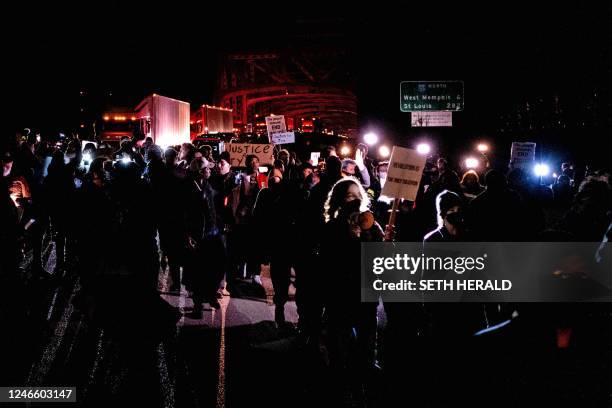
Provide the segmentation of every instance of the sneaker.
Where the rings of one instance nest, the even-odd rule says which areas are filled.
[[[261,286],[263,286],[262,280],[260,275],[254,275],[253,278],[253,282],[258,285]]]

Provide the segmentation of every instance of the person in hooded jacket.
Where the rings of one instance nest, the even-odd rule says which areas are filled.
[[[215,165],[203,158],[192,160],[189,169],[188,186],[188,197],[186,205],[186,223],[188,236],[189,260],[186,264],[185,273],[185,283],[187,290],[191,292],[194,305],[192,314],[192,318],[201,319],[203,312],[203,303],[208,303],[217,310],[220,306],[216,296],[217,290],[225,272],[226,260],[226,254],[222,236],[222,230],[219,228],[221,213],[217,207],[217,201],[218,192],[214,190],[210,182],[211,172]]]

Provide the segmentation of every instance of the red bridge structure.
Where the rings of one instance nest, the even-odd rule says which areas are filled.
[[[221,60],[217,91],[217,103],[234,111],[234,126],[242,131],[252,127],[254,132],[265,132],[265,116],[272,114],[285,116],[288,130],[307,132],[316,132],[347,136],[352,136],[357,130],[357,106],[356,97],[353,91],[353,82],[348,69],[347,52],[341,48],[323,45],[315,47],[288,48],[284,50],[226,54]]]

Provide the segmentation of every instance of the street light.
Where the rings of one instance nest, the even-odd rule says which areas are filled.
[[[378,135],[372,132],[369,132],[365,134],[363,138],[365,143],[370,146],[372,146],[378,143],[379,138]]]
[[[473,157],[468,157],[470,158],[466,158],[465,163],[465,167],[469,169],[473,169],[478,167],[479,165],[479,160]]]
[[[425,143],[421,143],[417,145],[416,149],[418,153],[422,155],[426,155],[430,153],[431,149],[431,147],[429,144]]]
[[[388,146],[384,145],[381,145],[378,152],[380,157],[383,158],[387,158],[389,157],[391,152]]]
[[[489,146],[487,144],[483,143],[479,143],[477,146],[477,150],[482,153],[484,153],[488,151],[489,150]]]

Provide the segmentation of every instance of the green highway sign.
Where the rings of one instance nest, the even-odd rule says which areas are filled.
[[[463,98],[464,86],[463,81],[404,81],[400,83],[400,111],[405,112],[432,111],[459,111],[463,110],[464,104],[464,96]]]

